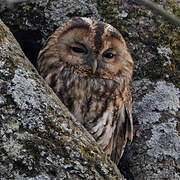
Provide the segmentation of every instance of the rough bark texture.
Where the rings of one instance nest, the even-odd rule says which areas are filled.
[[[74,118],[56,96],[53,92],[40,77],[35,69],[30,63],[21,50],[20,47],[6,26],[0,20],[0,179],[101,179],[123,179],[117,168],[97,147],[95,142],[83,127]]]
[[[132,90],[134,99],[133,106],[134,128],[135,128],[134,135],[134,140],[130,147],[126,151],[120,165],[122,171],[128,179],[144,180],[155,179],[161,180],[162,179],[168,179],[175,180],[180,179],[179,169],[180,165],[180,144],[179,127],[180,113],[178,110],[180,107],[180,90],[173,85],[172,83],[168,83],[164,81],[153,82],[147,79],[141,79],[143,80],[134,81],[132,84]]]
[[[52,0],[54,1],[40,0],[36,1],[32,0],[13,0],[13,2],[21,2],[8,5],[0,3],[0,16],[13,33],[22,47],[25,53],[34,65],[36,64],[36,58],[42,42],[61,24],[66,20],[74,16],[81,16],[92,17],[103,20],[111,24],[120,30],[127,43],[135,63],[134,72],[134,79],[132,84],[133,100],[133,113],[135,130],[133,143],[127,148],[119,166],[120,169],[129,180],[133,179],[137,180],[152,179],[180,179],[180,117],[180,72],[179,47],[180,41],[179,34],[179,28],[172,25],[161,17],[132,0],[84,0],[74,0],[70,1],[66,0]],[[8,129],[5,134],[15,132],[13,136],[7,140],[2,138],[6,148],[1,151],[4,155],[4,157],[11,157],[15,153],[17,161],[14,160],[16,167],[21,168],[21,176],[27,169],[32,175],[31,167],[36,168],[39,166],[31,159],[36,158],[36,161],[42,160],[49,167],[48,163],[56,161],[57,155],[50,159],[47,152],[58,153],[52,148],[57,147],[57,138],[61,135],[55,136],[51,134],[62,133],[65,138],[68,131],[64,130],[76,125],[70,121],[70,125],[62,127],[55,121],[52,126],[51,119],[58,118],[54,112],[59,111],[59,107],[54,109],[54,99],[50,105],[51,93],[49,89],[49,96],[43,95],[43,102],[35,92],[40,93],[35,89],[40,83],[34,83],[40,81],[38,75],[36,80],[25,80],[30,77],[25,65],[22,70],[15,70],[17,62],[7,60],[7,63],[0,61],[0,66],[1,90],[3,94],[10,93],[5,96],[0,93],[0,106],[3,113],[0,118],[4,119],[6,113],[10,117],[11,121],[1,121],[1,127]],[[26,146],[30,149],[19,156],[19,151],[15,145],[23,140],[17,139],[13,145],[14,138],[23,138],[27,136],[29,137],[29,133],[32,137],[36,136],[42,139],[49,138],[46,143],[41,140],[35,139],[37,142],[35,147],[27,140]],[[165,8],[168,13],[173,13],[179,15],[180,0],[155,0],[161,7]],[[65,165],[66,169],[73,172],[77,171],[75,163],[71,163],[71,165]],[[30,129],[22,136],[23,130],[18,133],[15,131],[19,127]],[[95,159],[88,147],[87,150],[82,150],[90,158]],[[35,149],[40,148],[47,146],[40,157]],[[3,162],[7,168],[12,169],[12,163],[5,163],[9,161],[4,158]],[[42,169],[43,173],[51,172],[55,174],[54,168],[47,170]],[[41,128],[42,133],[34,133],[37,126]],[[50,113],[45,120],[41,120],[45,112]],[[7,57],[10,50],[3,50],[3,54]],[[46,126],[49,128],[49,134],[43,133]],[[75,158],[80,159],[80,155],[72,155],[75,162]],[[23,161],[23,155],[28,156],[28,161]],[[63,161],[60,157],[59,164],[67,161],[65,157]],[[36,109],[46,106],[46,111]],[[26,167],[24,164],[31,164],[30,170]],[[20,127],[17,117],[23,122]],[[23,87],[23,92],[27,96],[22,96],[21,91]],[[10,107],[4,106],[8,103],[12,104]],[[41,85],[41,92],[45,90]],[[1,136],[5,132],[0,130]],[[4,172],[12,174],[10,170]],[[30,85],[24,86],[25,82]],[[63,147],[66,147],[67,140]],[[7,155],[7,150],[11,152]],[[4,171],[0,169],[2,175]],[[39,175],[39,179],[44,177]],[[15,105],[13,98],[16,100]],[[40,145],[41,141],[44,146]],[[68,150],[64,149],[68,152],[72,149]],[[5,36],[0,34],[1,37]]]

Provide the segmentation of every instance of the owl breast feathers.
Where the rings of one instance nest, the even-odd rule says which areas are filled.
[[[76,17],[66,22],[51,35],[46,42],[38,57],[38,68],[41,75],[53,89],[63,103],[67,106],[71,113],[75,116],[77,120],[81,122],[98,143],[100,147],[106,154],[110,155],[112,160],[116,163],[118,163],[122,155],[127,139],[132,140],[133,136],[133,126],[131,100],[132,101],[129,85],[131,80],[133,68],[133,61],[129,53],[124,40],[120,33],[115,28],[108,24],[85,18]]]

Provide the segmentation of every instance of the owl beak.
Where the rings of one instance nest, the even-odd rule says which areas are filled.
[[[92,73],[95,74],[97,67],[97,60],[94,60],[91,65],[92,67]]]

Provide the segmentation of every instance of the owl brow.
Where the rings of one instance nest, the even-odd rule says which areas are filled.
[[[109,52],[113,50],[113,48],[109,48],[104,51]]]
[[[73,24],[73,25],[68,28],[67,28],[66,32],[65,30],[63,34],[65,34],[69,31],[71,31],[75,29],[82,29],[89,30],[90,27],[91,26],[84,21],[80,21],[82,22],[77,22]]]
[[[75,44],[79,45],[86,49],[85,45],[84,44],[80,42],[75,40],[75,42],[74,40]]]
[[[110,37],[113,38],[118,39],[116,40],[121,40],[121,36],[116,32],[111,32]]]

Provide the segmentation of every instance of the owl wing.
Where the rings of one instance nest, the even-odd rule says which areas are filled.
[[[128,99],[124,104],[120,111],[120,118],[117,123],[116,129],[114,133],[114,139],[115,143],[114,143],[112,152],[111,157],[111,158],[117,165],[119,162],[121,157],[122,157],[128,138],[132,143],[133,137],[133,126],[132,109],[132,102],[131,93],[129,90],[128,95]]]

